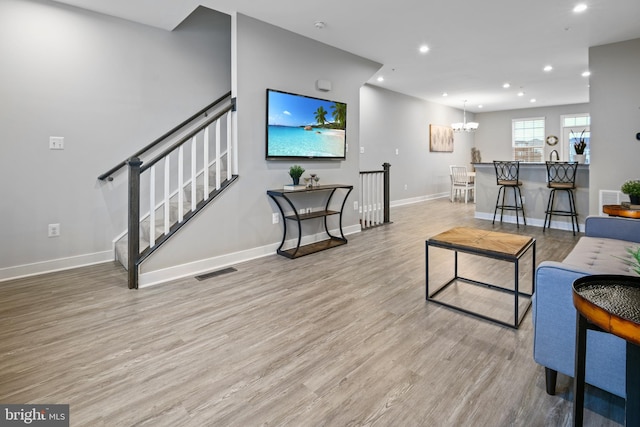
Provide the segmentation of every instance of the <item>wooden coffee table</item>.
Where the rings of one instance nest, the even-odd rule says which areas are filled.
[[[426,300],[440,304],[486,320],[517,329],[522,319],[531,305],[531,299],[534,289],[535,265],[535,247],[536,241],[533,237],[464,227],[456,227],[429,238],[426,242],[425,256],[426,268]],[[512,323],[470,310],[438,299],[438,295],[453,283],[465,283],[484,287],[494,291],[512,294],[514,298],[514,315]],[[458,253],[463,253],[510,262],[514,264],[514,288],[510,289],[465,277],[459,276]],[[454,273],[451,279],[431,294],[429,290],[429,248],[442,248],[454,251]],[[531,294],[519,291],[519,261],[531,248],[532,262],[532,273]],[[519,301],[521,297],[528,299],[526,307],[519,313]]]

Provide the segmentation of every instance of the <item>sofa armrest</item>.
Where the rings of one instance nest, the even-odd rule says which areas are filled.
[[[585,221],[585,234],[590,237],[595,237],[608,238],[634,242],[640,242],[640,220],[636,219],[618,217],[588,216]]]
[[[539,326],[541,322],[546,323],[562,335],[575,329],[576,313],[573,303],[572,288],[573,282],[577,279],[592,274],[577,267],[553,261],[544,261],[539,264],[535,272],[535,289],[533,305],[533,320],[534,326]],[[566,330],[562,332],[557,328]]]
[[[572,285],[575,280],[584,276],[594,274],[594,271],[583,270],[578,267],[552,261],[544,261],[539,264],[536,270],[535,292],[533,297],[534,353],[534,360],[541,365],[572,377],[574,372],[575,352],[576,312],[574,307]],[[591,384],[622,397],[625,397],[625,370],[626,352],[625,341],[613,335],[595,331],[588,331],[591,344],[587,350],[587,383]]]
[[[573,356],[564,356],[557,353],[559,348],[568,350],[566,354],[573,353],[575,342],[576,312],[573,303],[572,285],[576,279],[591,274],[573,266],[553,261],[545,261],[540,263],[535,272],[535,289],[532,307],[532,318],[534,326],[534,358],[539,364],[571,376],[573,372]]]

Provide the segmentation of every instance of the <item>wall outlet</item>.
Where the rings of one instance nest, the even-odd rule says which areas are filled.
[[[365,150],[364,147],[360,147],[360,154],[364,154]]]
[[[396,148],[395,150],[395,154],[398,155],[399,155],[399,149]]]
[[[64,137],[60,137],[52,136],[49,139],[49,148],[52,150],[63,150],[64,148]]]
[[[404,190],[408,190],[408,184],[405,184],[404,186]]]
[[[272,213],[272,224],[278,224],[280,222],[280,218],[279,213]]]
[[[522,199],[522,203],[524,206],[525,202],[525,197],[524,196],[520,199]]]
[[[356,210],[357,212],[358,208],[358,201],[354,201],[354,210]]]
[[[60,224],[58,223],[56,224],[49,224],[48,227],[48,237],[59,237],[60,235]]]

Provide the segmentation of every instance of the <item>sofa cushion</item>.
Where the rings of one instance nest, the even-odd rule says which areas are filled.
[[[585,236],[580,239],[574,248],[570,253],[563,261],[563,263],[583,269],[590,274],[610,274],[637,275],[629,265],[632,257],[628,252],[628,248],[636,249],[640,244],[627,241],[597,237],[591,237]]]

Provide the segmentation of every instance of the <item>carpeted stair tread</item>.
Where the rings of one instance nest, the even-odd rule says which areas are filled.
[[[128,256],[128,235],[126,234],[115,243],[115,250],[116,258],[127,270]],[[149,226],[150,220],[148,215],[144,220],[140,222],[140,253],[148,248],[150,244]],[[170,229],[177,223],[179,202],[177,193],[169,199],[169,211]],[[154,227],[156,241],[164,234],[164,210],[162,207],[156,210],[156,215]],[[185,216],[191,212],[191,200],[190,202],[191,192],[190,185],[187,185],[183,197],[183,215]],[[200,184],[196,186],[196,194],[198,203],[203,200],[204,190],[204,184]],[[210,175],[209,187],[211,196],[216,192],[215,183],[215,170]],[[227,181],[226,176],[226,170],[220,174],[224,177],[221,184],[223,184]]]

